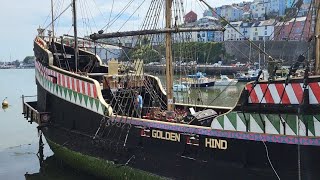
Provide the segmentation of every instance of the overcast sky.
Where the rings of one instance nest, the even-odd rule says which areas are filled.
[[[23,60],[25,56],[33,55],[33,40],[37,34],[36,30],[39,26],[46,27],[49,23],[51,17],[47,18],[50,12],[50,0],[30,0],[26,1],[18,0],[8,0],[10,1],[1,0],[0,11],[0,61],[10,61],[10,55],[11,57],[11,61],[18,59],[19,60]],[[104,27],[109,21],[111,9],[112,11],[111,20],[115,18],[118,13],[131,1],[132,3],[121,17],[109,28],[108,31],[126,30],[139,28],[142,20],[149,7],[151,0],[81,0],[77,0],[78,6],[77,10],[79,15],[78,18],[79,36],[87,35]],[[56,27],[57,25],[56,35],[67,34],[72,34],[71,17],[71,10],[70,8],[57,20]],[[198,17],[202,17],[202,13],[205,7],[200,5],[199,0],[183,0],[186,12],[192,10],[198,13]],[[55,14],[59,15],[70,3],[70,0],[53,0],[58,13]],[[244,0],[207,0],[208,3],[214,7],[220,6],[224,4],[229,4],[237,2],[241,2]],[[115,1],[113,9],[112,6],[112,2]],[[137,12],[130,18],[134,11]],[[121,27],[126,21],[125,26]]]

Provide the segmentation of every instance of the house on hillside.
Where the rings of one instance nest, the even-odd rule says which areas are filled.
[[[195,12],[191,11],[187,13],[184,17],[184,22],[185,24],[190,23],[197,21],[197,14]]]

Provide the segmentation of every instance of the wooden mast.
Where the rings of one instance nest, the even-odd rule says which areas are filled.
[[[315,73],[316,75],[320,75],[320,43],[320,21],[320,9],[319,4],[320,6],[320,0],[315,0],[315,4],[314,5],[316,9],[316,18],[315,23],[316,21],[315,28],[315,60]],[[311,17],[312,19],[312,16]]]
[[[73,18],[74,34],[74,50],[75,66],[75,71],[77,74],[78,70],[78,56],[79,52],[78,49],[78,44],[77,29],[77,23],[76,8],[76,0],[73,0],[72,4],[73,12]]]
[[[52,21],[51,21],[52,35],[52,42],[54,42],[54,14],[53,10],[54,10],[53,4],[53,0],[51,0],[51,17]]]
[[[168,32],[166,34],[166,79],[167,97],[167,109],[168,111],[172,111],[174,110],[173,97],[173,76],[172,57],[171,38],[171,34],[172,33]],[[171,12],[172,4],[172,0],[166,0],[165,13],[166,24],[166,28],[171,28],[171,22],[172,10]]]

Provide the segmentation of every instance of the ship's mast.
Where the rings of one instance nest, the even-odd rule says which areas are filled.
[[[320,4],[320,0],[315,0],[315,4],[314,4],[316,11],[316,18],[315,23],[316,21],[315,28],[315,60],[315,73],[316,75],[320,75],[320,43],[320,21],[320,10],[319,6]],[[312,19],[312,16],[311,17]]]
[[[171,38],[171,34],[172,33],[168,32],[166,34],[166,79],[167,97],[167,109],[168,111],[172,111],[174,110],[173,97],[173,76],[172,57]],[[171,22],[172,10],[171,12],[172,4],[172,0],[166,0],[165,12],[166,24],[166,28],[171,28]]]
[[[78,48],[78,44],[77,29],[77,23],[76,8],[76,0],[73,0],[72,3],[73,14],[73,18],[74,34],[74,50],[75,66],[75,71],[77,74],[78,70],[78,55],[79,53]]]
[[[53,8],[54,10],[53,4],[53,0],[51,0],[51,14],[52,22],[51,20],[52,24],[51,22],[52,34],[52,42],[54,42],[54,15]]]

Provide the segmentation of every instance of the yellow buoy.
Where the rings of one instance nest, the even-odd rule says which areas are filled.
[[[9,105],[8,101],[6,99],[8,98],[5,98],[2,103],[2,107],[8,107]]]

